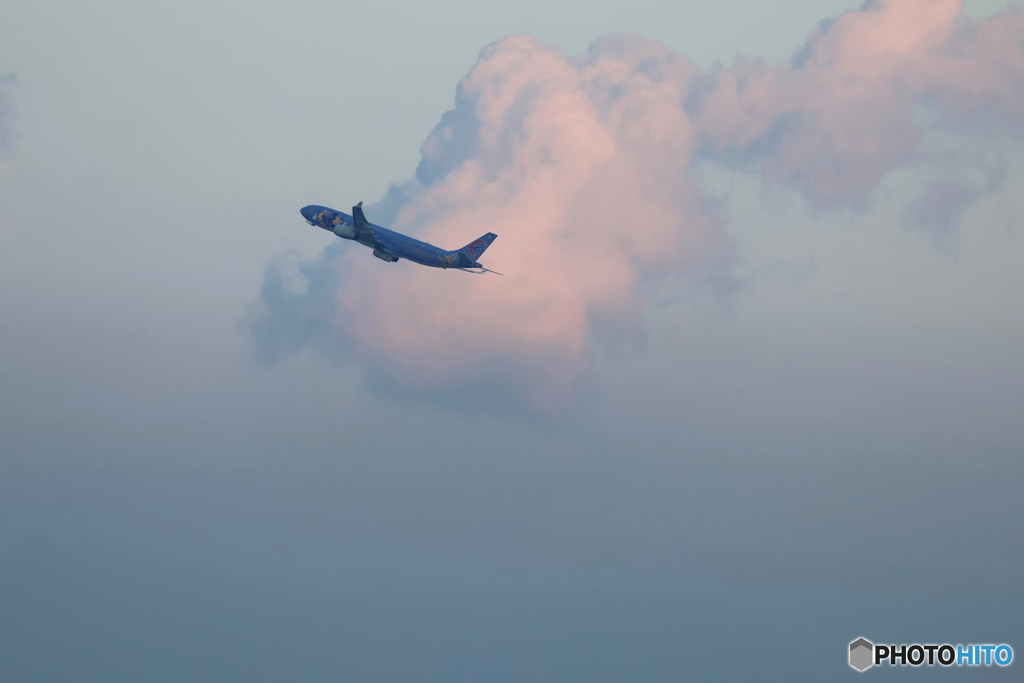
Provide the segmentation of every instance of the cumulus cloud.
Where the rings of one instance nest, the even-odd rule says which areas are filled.
[[[0,74],[0,160],[10,156],[13,152],[13,127],[14,107],[10,91],[15,81],[15,74]]]
[[[334,267],[338,254],[345,249],[341,241],[330,244],[317,259],[305,260],[294,252],[282,254],[273,259],[266,270],[259,303],[250,307],[248,319],[243,324],[243,330],[251,332],[256,343],[257,360],[267,363],[273,363],[298,351],[310,344],[336,346],[340,341],[333,338],[326,311],[333,311],[336,293],[341,285],[341,273]]]
[[[527,36],[512,36],[482,49],[477,63],[458,85],[456,103],[425,140],[415,180],[385,200],[395,228],[451,249],[491,230],[500,236],[483,261],[506,276],[477,277],[402,264],[386,267],[360,253],[335,249],[300,269],[313,275],[306,291],[281,295],[279,270],[270,270],[261,307],[250,313],[249,324],[259,340],[262,331],[286,329],[298,319],[300,329],[324,328],[357,359],[417,388],[452,386],[491,377],[513,386],[534,406],[562,405],[588,367],[595,326],[634,326],[643,283],[665,276],[695,279],[730,258],[730,242],[713,206],[690,174],[693,160],[707,158],[756,170],[768,181],[800,190],[813,206],[856,204],[870,198],[886,171],[915,162],[922,148],[922,107],[934,112],[938,125],[954,128],[981,124],[1013,129],[1024,121],[1024,19],[1014,10],[980,21],[962,18],[959,0],[877,0],[821,26],[787,64],[742,59],[706,73],[657,42],[626,35],[605,36],[591,45],[587,55],[567,57]],[[925,200],[921,220],[929,220],[930,203]]]
[[[1024,119],[1024,18],[1014,9],[983,21],[963,19],[960,0],[874,0],[860,10],[848,12],[814,32],[788,65],[768,67],[761,61],[741,60],[731,69],[718,68],[703,77],[688,106],[709,156],[756,161],[766,179],[800,189],[813,204],[857,203],[871,197],[885,171],[914,162],[922,143],[921,108],[934,109],[940,125],[952,126],[973,123],[1019,126]]]
[[[931,165],[937,167],[931,174],[936,177],[926,183],[922,192],[905,208],[903,219],[911,229],[920,233],[934,245],[936,249],[948,256],[955,256],[959,250],[960,236],[959,227],[967,210],[978,200],[993,193],[1002,186],[1008,175],[1007,161],[996,153],[974,152],[964,150],[948,153],[945,159],[931,160]]]

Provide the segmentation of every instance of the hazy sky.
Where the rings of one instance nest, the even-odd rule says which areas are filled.
[[[858,675],[845,664],[849,641],[1009,643],[1024,654],[1024,409],[1024,94],[1024,18],[997,3],[911,0],[848,2],[583,3],[553,1],[486,7],[464,2],[270,5],[13,2],[0,17],[0,679],[22,681],[528,681],[833,680]],[[500,235],[483,260],[508,276],[481,278],[381,262],[304,223],[297,209],[312,202],[344,209],[365,199],[375,220],[454,248],[491,229]],[[944,677],[1019,678],[1020,662],[1005,670],[929,672]],[[877,670],[863,675],[893,681],[908,672]]]

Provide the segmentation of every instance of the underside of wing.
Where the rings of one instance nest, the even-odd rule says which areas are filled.
[[[360,241],[371,243],[376,249],[384,249],[383,243],[372,227],[366,219],[362,207],[361,200],[358,204],[352,207],[354,225],[356,232],[356,239]]]

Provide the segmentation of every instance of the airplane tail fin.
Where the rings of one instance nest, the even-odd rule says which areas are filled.
[[[476,262],[479,258],[496,238],[497,235],[489,232],[457,251],[470,257],[471,262]]]

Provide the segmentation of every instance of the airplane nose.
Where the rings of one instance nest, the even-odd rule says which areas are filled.
[[[311,220],[314,213],[314,206],[307,206],[300,209],[300,214],[307,220]]]

